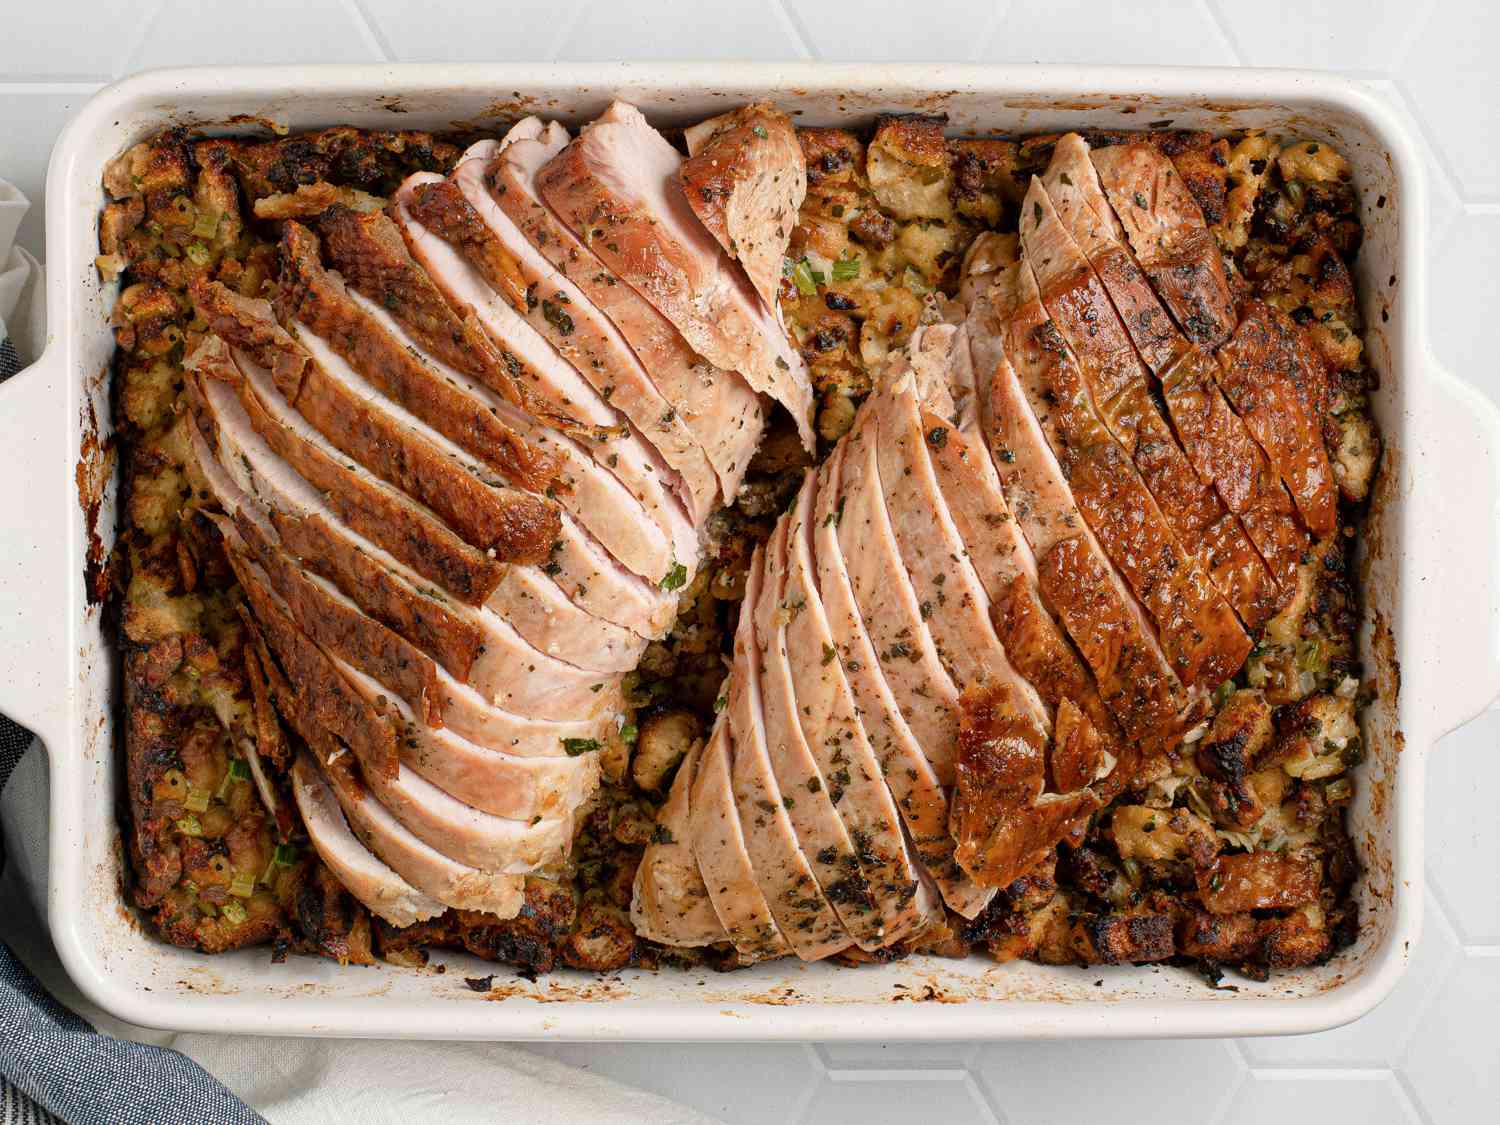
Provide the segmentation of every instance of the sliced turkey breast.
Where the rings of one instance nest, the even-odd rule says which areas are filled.
[[[783,259],[807,189],[806,160],[789,116],[770,103],[755,103],[707,120],[685,130],[689,156],[676,173],[689,206],[722,247],[741,264],[768,309],[777,311]]]
[[[1092,149],[1089,155],[1112,207],[1122,225],[1137,258],[1188,340],[1214,350],[1228,339],[1236,324],[1234,304],[1220,254],[1193,196],[1169,159],[1148,141],[1134,141],[1119,146]]]
[[[1322,362],[1311,354],[1299,328],[1288,317],[1263,302],[1250,300],[1243,309],[1243,318],[1219,354],[1221,369],[1218,384],[1285,483],[1307,527],[1319,538],[1333,532],[1338,522],[1338,489],[1311,403],[1322,374],[1313,366]]]
[[[921,618],[954,685],[960,690],[996,677],[1012,685],[1021,706],[1030,708],[1034,720],[1042,731],[1051,730],[1051,715],[1035,689],[1015,670],[991,624],[989,600],[942,493],[927,451],[929,444],[946,440],[946,427],[924,432],[912,376],[908,373],[875,394],[878,430],[874,440],[887,509],[907,573],[918,601]]]
[[[192,291],[195,309],[208,321],[213,331],[233,347],[243,348],[267,369],[279,392],[337,449],[404,493],[426,504],[471,544],[494,552],[503,561],[542,561],[557,532],[557,512],[544,498],[512,489],[467,459],[455,460],[443,449],[327,374],[275,320],[268,302],[240,298],[219,284],[195,284]],[[549,481],[553,470],[551,460],[538,453],[537,462],[546,462]]]
[[[558,810],[551,816],[532,814],[523,819],[498,816],[471,806],[425,778],[404,763],[392,778],[362,770],[362,779],[381,804],[417,836],[450,858],[480,869],[518,874],[530,872],[559,861],[570,848],[574,827],[571,808]],[[379,684],[348,664],[334,660],[339,672],[371,706],[399,728],[407,739],[418,737],[410,713],[381,693]]]
[[[641,857],[633,884],[630,914],[635,933],[647,939],[678,947],[697,947],[731,940],[715,910],[693,851],[691,795],[703,746],[695,743],[679,766],[667,799],[659,812],[652,838]]]
[[[770,909],[758,883],[738,811],[731,775],[734,747],[727,715],[721,715],[700,758],[689,798],[689,828],[694,854],[708,895],[715,912],[740,957],[752,962],[784,956],[792,951]]]
[[[447,182],[427,175],[409,178],[398,197],[418,222],[455,245],[496,290],[506,279],[489,276],[479,263],[506,257],[523,289],[509,297],[513,306],[609,403],[624,414],[680,478],[681,493],[696,524],[701,522],[718,503],[718,482],[707,456],[676,407],[664,397],[617,329],[577,285],[561,274],[512,222],[490,194],[487,176],[501,149],[497,142],[482,142],[469,148]]]
[[[1256,629],[1278,610],[1282,593],[1246,535],[1210,484],[1200,480],[1152,398],[1146,370],[1102,283],[1060,218],[1041,180],[1034,177],[1022,205],[1020,229],[1025,254],[1039,285],[1044,307],[1078,362],[1100,419],[1127,453],[1185,551],[1199,560],[1219,594],[1229,601],[1248,629]]]
[[[514,917],[524,905],[524,876],[485,871],[460,863],[436,850],[408,829],[368,791],[350,767],[348,756],[334,753],[320,763],[352,830],[369,849],[408,882],[437,901],[456,908],[490,914],[502,919]]]
[[[237,363],[223,339],[215,335],[205,337],[186,364],[191,368],[198,363],[206,376],[226,381],[237,391],[256,431],[288,465],[322,492],[337,516],[364,537],[378,542],[412,569],[468,605],[479,605],[501,582],[508,568],[470,545],[396,489],[355,467],[272,392],[263,405],[245,386],[239,368],[252,362],[243,352]],[[227,290],[216,283],[194,291],[195,306],[201,310]],[[263,385],[271,386],[266,372]]]
[[[543,202],[536,182],[542,170],[569,142],[568,132],[555,122],[544,128],[535,117],[519,122],[501,142],[499,154],[488,171],[490,197],[531,243],[615,325],[667,401],[673,404],[714,468],[724,504],[733,502],[765,426],[764,409],[760,395],[736,372],[715,367],[689,346],[675,326],[601,261],[587,243],[578,239]]]
[[[471,307],[450,301],[453,295],[442,287],[441,280],[425,273],[403,241],[402,234],[384,212],[359,212],[337,205],[321,214],[318,221],[332,260],[341,265],[351,286],[382,308],[391,311],[422,344],[422,350],[478,381],[533,416],[568,432],[587,432],[587,424],[564,403],[542,393],[524,360],[494,341]]]
[[[1074,502],[1070,487],[1006,352],[1008,315],[1016,300],[1017,271],[1012,267],[994,273],[990,288],[977,298],[966,325],[976,376],[982,389],[978,398],[988,447],[1003,484],[1005,497],[1037,561],[1043,601],[1064,625],[1093,673],[1103,698],[1130,738],[1141,737],[1165,725],[1188,701],[1142,609],[1110,566]],[[1092,563],[1087,569],[1044,565],[1059,546],[1071,540]],[[1092,624],[1094,613],[1111,622],[1111,632],[1099,632]]]
[[[754,609],[760,602],[765,572],[765,549],[757,546],[748,575],[744,605],[735,636],[732,670],[726,685],[728,719],[733,739],[732,787],[752,871],[776,923],[795,953],[804,960],[818,960],[851,945],[850,937],[820,887],[798,843],[785,798],[796,800],[796,794],[783,794],[777,782],[767,746]]]
[[[846,438],[838,486],[842,517],[838,524],[838,538],[857,605],[887,683],[941,784],[951,784],[953,755],[956,745],[958,691],[940,659],[924,621],[920,601],[907,571],[884,498],[878,464],[878,426],[873,399]]]
[[[794,504],[786,516],[785,653],[794,690],[795,716],[820,775],[816,782],[841,819],[851,841],[867,888],[879,913],[884,944],[891,945],[942,915],[916,868],[918,862],[905,841],[900,816],[862,722],[820,597],[812,554],[816,475],[808,472]]]
[[[369,851],[349,827],[335,794],[309,755],[301,752],[293,761],[290,771],[294,798],[309,836],[323,861],[351,894],[377,916],[394,926],[405,927],[437,916],[446,910],[444,904],[416,889]]]
[[[248,423],[241,404],[224,381],[205,381],[201,388],[213,424],[218,461],[238,490],[270,509],[268,520],[302,560],[319,559],[315,571],[338,586],[356,605],[439,662],[455,679],[473,685],[486,701],[540,719],[587,720],[610,711],[617,703],[617,693],[594,685],[614,686],[611,676],[566,665],[532,648],[498,615],[446,601],[439,592],[423,586],[420,578],[378,547],[340,525],[321,504],[319,494],[281,462]]]
[[[603,471],[616,479],[643,508],[646,519],[638,521],[642,532],[651,534],[656,552],[648,556],[634,553],[620,560],[649,581],[659,581],[683,566],[690,572],[697,562],[697,532],[672,483],[674,475],[656,451],[578,374],[448,243],[417,223],[403,203],[397,202],[394,213],[415,254],[451,300],[473,310],[490,335],[525,360],[540,392],[554,397],[594,429],[593,438],[582,445]]]
[[[1101,730],[1114,732],[1114,723],[1085,664],[1040,599],[1036,562],[1004,497],[999,475],[983,442],[974,401],[973,374],[966,329],[941,326],[926,329],[920,341],[914,334],[913,345],[935,356],[947,336],[949,376],[955,388],[959,426],[924,409],[920,426],[943,499],[964,546],[963,557],[972,565],[989,596],[991,620],[1010,663],[1049,707],[1056,709],[1065,699],[1075,701]]]
[[[677,177],[683,159],[634,107],[617,101],[547,166],[538,180],[542,196],[554,211],[615,273],[644,296],[675,325],[692,346],[717,366],[740,372],[752,387],[781,403],[790,412],[809,452],[817,446],[811,423],[812,394],[805,366],[771,311],[761,301],[746,276],[715,241],[688,206]]]
[[[841,442],[819,468],[814,491],[816,502],[811,529],[819,595],[828,617],[836,660],[844,671],[856,704],[856,712],[909,833],[914,850],[951,908],[967,917],[974,917],[988,901],[989,894],[974,886],[952,861],[953,840],[948,832],[948,799],[918,738],[907,721],[886,677],[859,607],[839,539],[840,527],[846,515],[839,486],[846,445]]]
[[[1252,644],[1200,566],[1183,550],[1120,444],[1110,436],[1094,410],[1076,360],[1042,306],[1034,275],[1024,260],[1017,271],[1005,322],[1008,354],[1078,506],[1102,547],[1157,623],[1164,651],[1184,684],[1216,686],[1239,669]],[[1005,282],[997,281],[993,295]]]
[[[856,850],[831,798],[831,788],[838,784],[836,768],[823,773],[827,758],[820,764],[803,735],[786,642],[786,621],[806,612],[806,597],[790,598],[786,589],[788,521],[781,519],[765,546],[764,573],[758,601],[754,604],[755,646],[750,658],[757,662],[764,730],[769,762],[781,795],[780,800],[805,861],[849,936],[864,950],[880,949],[885,943],[882,921]],[[731,668],[731,677],[747,670]]]
[[[1145,275],[1123,244],[1124,234],[1107,201],[1082,138],[1071,133],[1059,141],[1042,183],[1060,218],[1102,282],[1140,356],[1157,377],[1176,433],[1200,478],[1214,485],[1227,508],[1237,515],[1276,583],[1285,590],[1294,586],[1296,566],[1306,548],[1307,537],[1297,523],[1291,501],[1240,418],[1233,412],[1216,383],[1216,365],[1201,346],[1189,343],[1176,328]]]

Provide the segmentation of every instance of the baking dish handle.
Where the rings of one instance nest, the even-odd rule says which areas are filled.
[[[1447,733],[1478,715],[1500,696],[1500,409],[1481,392],[1430,358],[1433,394],[1433,424],[1423,427],[1419,458],[1412,466],[1415,497],[1420,497],[1417,548],[1426,560],[1425,580],[1438,584],[1432,604],[1440,606],[1444,621],[1426,623],[1425,634],[1442,640],[1429,646],[1427,684],[1432,693],[1438,732]]]
[[[54,342],[37,361],[0,384],[0,712],[44,738],[65,729],[69,696],[58,670],[64,668],[69,616],[77,606],[67,583],[81,581],[70,561],[69,521],[78,518],[77,501],[70,498],[72,475],[59,472],[59,452],[66,437],[66,359],[61,346]]]

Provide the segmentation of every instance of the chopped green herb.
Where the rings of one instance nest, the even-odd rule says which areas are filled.
[[[663,590],[671,591],[679,589],[687,583],[687,568],[683,564],[675,562],[659,584]]]
[[[568,756],[574,757],[597,750],[599,746],[598,740],[591,738],[562,738],[561,743]]]
[[[804,257],[795,264],[792,273],[792,278],[799,292],[806,296],[816,295],[818,285],[822,279],[822,275],[812,269],[808,259]]]
[[[752,132],[758,137],[762,139],[767,139],[769,134],[765,126],[758,124],[752,127]]]
[[[560,334],[564,336],[571,335],[574,330],[574,323],[570,315],[559,305],[544,298],[541,303],[544,317],[549,324]]]
[[[857,257],[839,259],[832,264],[832,276],[835,281],[845,281],[854,279],[860,276],[862,267],[862,259]]]

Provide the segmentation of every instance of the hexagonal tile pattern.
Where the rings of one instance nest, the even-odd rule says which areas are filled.
[[[409,61],[445,62],[450,61],[532,60],[553,58],[587,5],[586,0],[551,0],[547,3],[481,5],[458,0],[434,0],[416,5],[402,0],[358,0],[361,8],[370,22],[383,49],[394,58]],[[463,28],[463,35],[454,35],[454,28]]]
[[[1361,18],[1351,21],[1348,6],[1334,3],[1308,4],[1293,0],[1276,0],[1250,5],[1228,0],[1207,0],[1228,34],[1241,62],[1246,65],[1370,71],[1386,70],[1423,22],[1427,9],[1397,0],[1373,0],[1361,6]],[[1294,26],[1297,34],[1287,33]]]
[[[1418,1120],[1393,1075],[1387,1072],[1353,1075],[1338,1072],[1314,1073],[1300,1072],[1296,1075],[1278,1074],[1250,1077],[1237,1091],[1222,1122],[1226,1125],[1266,1125],[1271,1122],[1356,1121],[1364,1125],[1414,1125]]]
[[[1500,868],[1494,861],[1500,854],[1500,818],[1474,798],[1500,783],[1500,712],[1490,711],[1444,739],[1428,759],[1427,824],[1427,864],[1429,879],[1464,944],[1500,945]],[[1470,327],[1466,338],[1472,348],[1448,346],[1437,325],[1450,322],[1453,332],[1463,333],[1467,329],[1440,307],[1439,293],[1446,290],[1457,300],[1471,300],[1472,315],[1483,317],[1485,308],[1493,309],[1497,290],[1494,278],[1486,280],[1476,267],[1487,261],[1492,269],[1500,265],[1500,216],[1468,221],[1483,226],[1488,240],[1477,244],[1458,239],[1438,260],[1452,263],[1452,277],[1444,278],[1445,270],[1434,270],[1433,339],[1440,356],[1461,376],[1470,377],[1470,371],[1460,364],[1480,362],[1483,355],[1476,330]],[[1472,269],[1470,284],[1490,293],[1489,303],[1454,293],[1461,270]],[[1500,398],[1492,363],[1487,391]]]
[[[1430,335],[1435,354],[1453,373],[1480,386],[1499,401],[1500,388],[1484,337],[1485,310],[1495,309],[1500,301],[1500,216],[1500,212],[1460,215],[1432,252],[1438,267],[1431,272]],[[1444,740],[1445,750],[1434,757],[1430,786],[1444,785],[1444,797],[1451,796],[1451,785],[1461,784],[1462,766],[1480,757],[1494,758],[1493,748],[1500,739],[1500,717],[1487,716]],[[1500,942],[1500,876],[1491,875],[1492,893],[1482,903],[1471,900],[1456,908],[1465,937]],[[1466,838],[1473,844],[1490,844],[1492,856],[1500,845],[1500,830],[1493,817],[1470,825],[1444,824],[1443,832]],[[1437,867],[1464,866],[1466,861],[1443,848],[1443,843],[1454,842],[1450,835],[1431,841],[1432,857]],[[1443,808],[1429,795],[1429,808]],[[1479,929],[1470,929],[1471,917]]]
[[[869,0],[861,6],[861,27],[852,29],[846,10],[825,0],[785,0],[791,19],[803,34],[814,56],[826,60],[904,60],[919,61],[972,59],[982,50],[1009,5],[1002,0],[981,7],[965,0],[928,0],[922,8],[931,18],[912,20],[910,5],[902,0]]]
[[[1011,1120],[1026,1123],[1058,1120],[1165,1121],[1211,1121],[1242,1078],[1242,1062],[1228,1042],[1218,1040],[1114,1042],[1106,1046],[1084,1043],[1028,1043],[993,1045],[982,1047],[977,1065],[978,1079],[994,1105]]]
[[[805,57],[807,50],[778,0],[743,0],[734,4],[684,3],[679,0],[614,0],[590,7],[559,48],[557,57],[570,60],[613,60],[632,57],[660,59],[787,59]],[[639,47],[633,52],[626,47],[633,44]]]
[[[1200,65],[1232,65],[1236,61],[1228,39],[1201,0],[1163,0],[1152,9],[1103,8],[1089,0],[1057,0],[1053,3],[1014,3],[1000,21],[981,55],[985,60],[1018,62],[1131,63],[1168,63],[1191,60]]]
[[[1415,1030],[1406,1057],[1399,1067],[1420,1107],[1435,1121],[1494,1120],[1500,1103],[1500,1049],[1497,1045],[1495,1019],[1500,1007],[1500,951],[1489,950],[1488,955],[1470,956],[1460,962]]]
[[[1390,996],[1369,1015],[1343,1028],[1308,1036],[1254,1038],[1241,1041],[1241,1047],[1251,1066],[1379,1068],[1393,1065],[1400,1057],[1415,1028],[1461,957],[1458,941],[1439,905],[1430,894],[1426,901],[1423,932],[1410,965]]]
[[[1438,360],[1500,400],[1500,377],[1488,328],[1500,298],[1500,101],[1494,97],[1500,8],[1481,0],[1399,5],[1393,0],[1260,0],[1148,0],[1114,12],[1093,0],[930,0],[916,9],[893,0],[578,0],[472,5],[456,0],[152,0],[106,6],[88,0],[19,0],[0,19],[0,172],[33,200],[20,243],[41,254],[43,176],[49,149],[66,118],[101,81],[147,66],[197,63],[401,60],[734,58],[866,60],[1123,62],[1327,67],[1363,76],[1414,131],[1430,172],[1431,335]],[[1259,1040],[1090,1044],[532,1045],[530,1052],[658,1093],[726,1122],[868,1123],[918,1113],[949,1123],[1108,1120],[1191,1121],[1211,1125],[1342,1120],[1456,1125],[1500,1119],[1500,1042],[1493,1028],[1500,1003],[1500,831],[1492,795],[1500,791],[1500,711],[1450,736],[1429,758],[1426,923],[1410,972],[1383,1006],[1357,1024],[1320,1035]]]
[[[808,1125],[862,1125],[891,1120],[893,1113],[944,1122],[982,1123],[997,1125],[1000,1119],[986,1101],[970,1073],[961,1070],[929,1072],[872,1072],[855,1077],[828,1076],[818,1087],[800,1120]]]
[[[1433,144],[1439,148],[1467,201],[1500,202],[1500,170],[1488,155],[1500,144],[1500,105],[1494,97],[1477,95],[1479,91],[1493,92],[1495,84],[1495,44],[1500,41],[1500,6],[1484,3],[1447,3],[1430,6],[1430,14],[1393,67],[1395,76],[1412,93],[1417,113]]]
[[[381,53],[371,39],[367,27],[354,10],[338,0],[258,0],[254,3],[202,5],[194,0],[164,0],[146,28],[135,51],[123,68],[127,71],[166,66],[229,63],[365,62],[380,59]]]
[[[120,4],[102,5],[90,0],[56,0],[46,3],[7,5],[4,16],[5,33],[0,45],[0,72],[7,80],[103,80],[120,72],[156,8],[157,0],[131,5]],[[55,49],[59,42],[68,42],[68,50]],[[78,34],[81,28],[88,28],[87,34]]]
[[[533,1044],[528,1049],[629,1085],[661,1092],[730,1125],[798,1121],[815,1090],[828,1077],[813,1047],[802,1045],[699,1045],[688,1048],[665,1044],[596,1045],[588,1044]]]

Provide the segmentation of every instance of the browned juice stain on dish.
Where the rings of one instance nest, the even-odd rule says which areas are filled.
[[[112,436],[102,438],[91,394],[85,393],[83,397],[83,413],[80,419],[81,433],[79,455],[75,468],[75,481],[79,504],[84,516],[87,544],[85,556],[84,586],[88,605],[93,606],[101,603],[108,589],[107,551],[97,529],[105,494],[114,469],[116,453]]]

